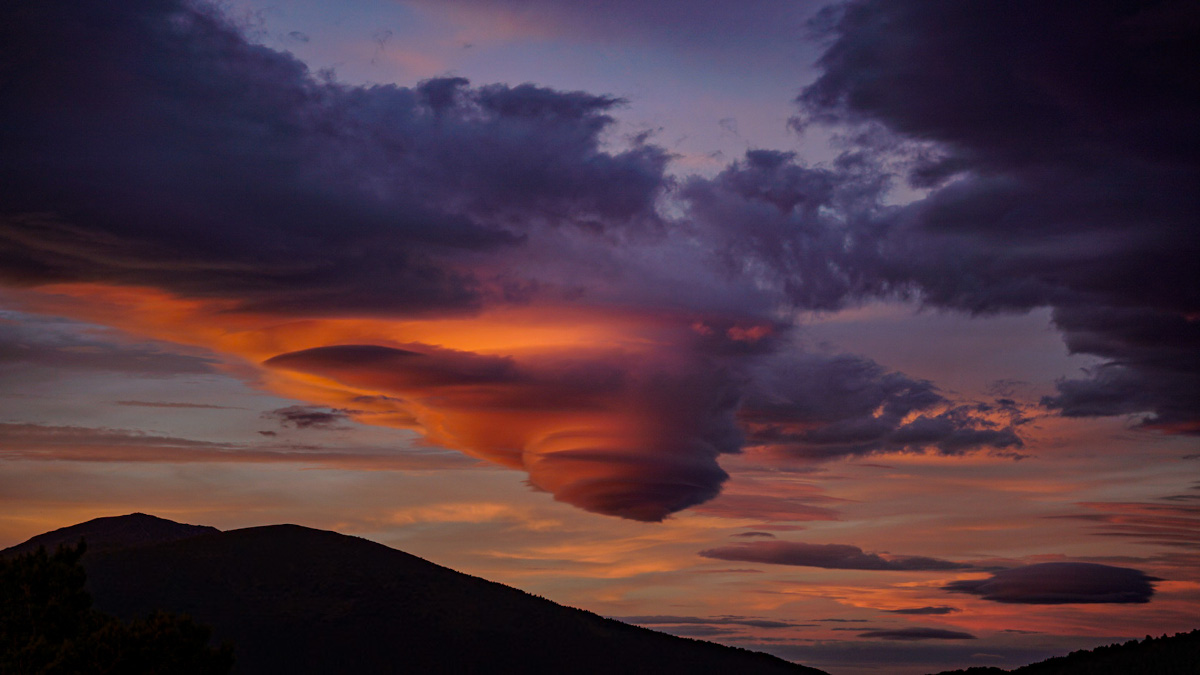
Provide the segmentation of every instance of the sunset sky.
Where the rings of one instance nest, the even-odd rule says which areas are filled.
[[[1200,628],[1200,78],[1200,10],[1188,0],[1150,2],[695,0],[231,0],[13,1],[0,6],[0,548],[87,518],[138,512],[225,529],[286,522],[354,534],[567,604],[670,633],[760,650],[840,675],[916,674],[969,666],[1014,666],[1097,644]]]

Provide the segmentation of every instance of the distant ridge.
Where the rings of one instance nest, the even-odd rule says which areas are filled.
[[[1066,656],[1052,658],[1009,671],[993,667],[976,667],[963,670],[945,671],[936,675],[1195,675],[1200,672],[1200,629],[1189,632],[1155,638],[1148,636],[1142,641],[1132,640],[1122,644],[1113,644],[1092,649],[1075,651]]]
[[[136,513],[127,515],[98,518],[38,535],[22,543],[0,551],[0,556],[8,556],[31,552],[42,546],[52,553],[59,545],[76,545],[81,538],[86,539],[89,551],[96,552],[179,540],[205,534],[220,533],[216,527],[184,524],[144,513]]]
[[[790,663],[769,655],[648,630],[561,605],[497,583],[463,574],[369,540],[292,525],[258,527],[222,532],[137,514],[110,519],[100,519],[36,537],[16,548],[48,542],[74,543],[80,535],[88,539],[89,551],[82,561],[88,573],[88,587],[98,609],[128,619],[156,610],[187,614],[214,629],[214,641],[231,641],[235,649],[234,673],[479,674],[505,673],[636,674],[687,673],[691,675],[823,675],[823,671]],[[94,535],[108,543],[93,548]]]

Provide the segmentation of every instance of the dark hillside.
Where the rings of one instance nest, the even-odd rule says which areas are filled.
[[[1189,632],[1155,638],[1148,636],[1142,641],[1137,640],[1073,652],[1066,656],[1056,657],[1008,671],[996,668],[975,668],[942,672],[937,675],[1195,675],[1200,672],[1200,629]]]
[[[127,619],[156,609],[187,614],[213,627],[216,641],[231,640],[235,647],[235,673],[649,673],[686,672],[691,674],[822,673],[763,654],[659,633],[556,604],[509,587],[450,570],[405,553],[363,539],[288,524],[207,534],[158,544],[89,553],[84,561],[96,607]]]
[[[98,518],[38,535],[20,544],[1,551],[0,556],[8,556],[34,552],[41,546],[51,553],[61,545],[74,546],[82,538],[87,538],[88,551],[95,552],[172,541],[199,535],[220,532],[215,527],[184,524],[142,513],[135,513],[129,515]]]

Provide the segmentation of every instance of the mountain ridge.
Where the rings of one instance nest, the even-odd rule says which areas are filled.
[[[1133,640],[1101,646],[1088,650],[1076,650],[1065,656],[1055,657],[1009,670],[992,667],[978,667],[940,672],[935,675],[1132,675],[1194,675],[1200,667],[1200,628],[1189,632],[1155,638],[1149,635],[1143,640]]]
[[[86,535],[89,550],[94,552],[183,539],[195,536],[220,532],[216,527],[186,524],[139,512],[126,515],[101,517],[73,525],[60,528],[37,535],[23,542],[0,551],[0,556],[8,556],[31,552],[43,545],[50,552],[62,545],[73,545]]]
[[[88,576],[87,587],[98,609],[127,620],[157,610],[186,614],[213,628],[215,642],[230,640],[235,644],[235,673],[397,673],[502,673],[506,672],[639,673],[675,672],[820,675],[824,672],[757,652],[667,634],[627,624],[559,604],[498,583],[465,574],[366,539],[294,525],[272,525],[224,531],[197,526],[161,527],[130,542],[117,521],[97,518],[91,536],[84,524],[54,531],[84,537],[90,548],[82,560]],[[54,538],[40,535],[7,551]],[[127,517],[143,522],[144,513]]]

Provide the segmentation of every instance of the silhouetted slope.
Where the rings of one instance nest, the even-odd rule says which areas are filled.
[[[1200,672],[1200,629],[1189,632],[1155,638],[1148,636],[1143,641],[1133,640],[1128,642],[1072,652],[1065,657],[1056,657],[1008,671],[997,668],[973,668],[962,670],[946,671],[937,675],[1195,675]]]
[[[188,525],[146,514],[135,513],[129,515],[98,518],[38,535],[22,543],[1,551],[0,556],[14,555],[32,552],[42,545],[51,553],[60,545],[75,545],[82,538],[86,538],[89,551],[93,552],[173,541],[204,534],[217,533],[218,529],[210,526]]]
[[[363,539],[288,524],[213,533],[166,543],[87,554],[84,561],[96,607],[123,617],[139,616],[154,609],[185,613],[214,628],[214,639],[234,641],[237,673],[667,673],[822,673],[763,654],[659,633],[556,604],[509,587],[450,570],[405,553]]]

